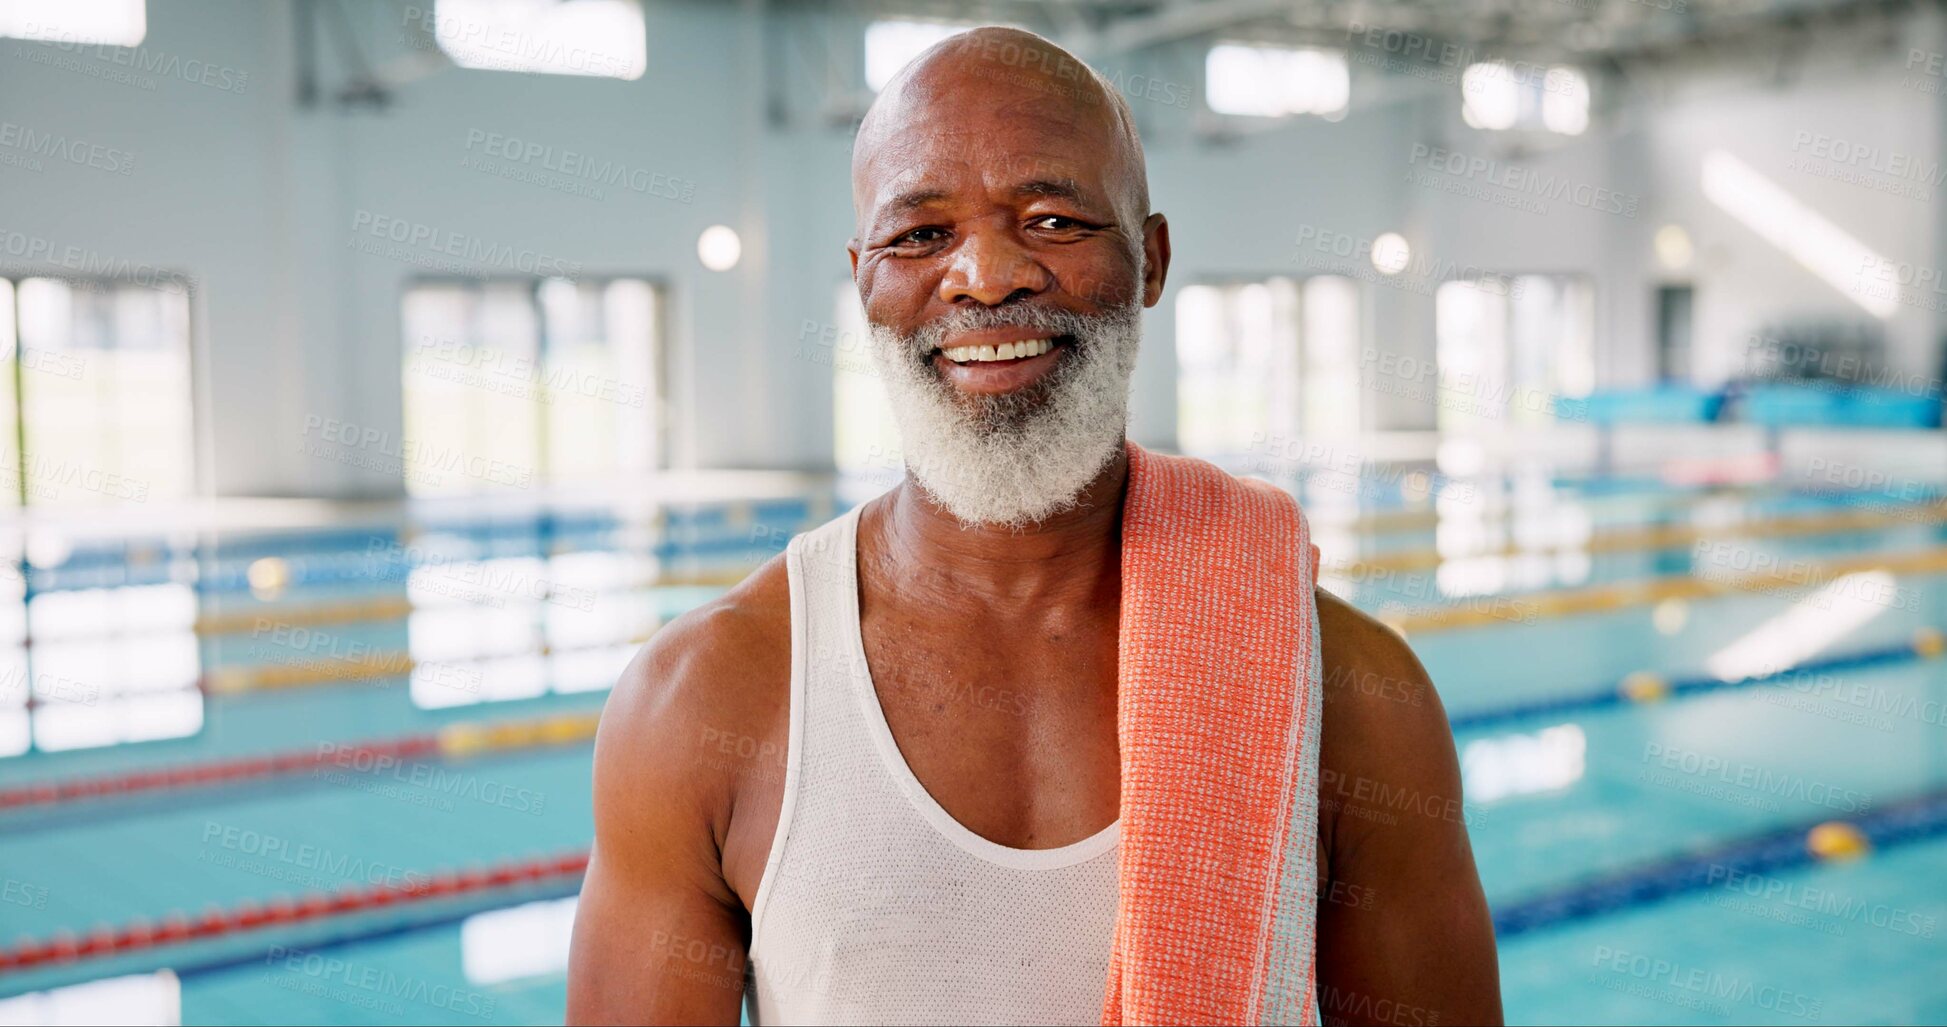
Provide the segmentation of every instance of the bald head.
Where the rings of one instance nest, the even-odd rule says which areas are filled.
[[[1044,164],[1053,170],[1070,156],[1036,144],[1051,130],[1092,145],[1096,166],[1122,221],[1138,226],[1150,212],[1145,160],[1128,102],[1098,72],[1051,41],[1028,31],[988,25],[944,39],[908,64],[881,92],[868,111],[856,137],[852,163],[854,201],[861,218],[867,218],[875,188],[886,177],[910,171],[920,141],[949,134],[965,141],[958,151],[965,160],[984,160],[1018,168]],[[1016,123],[1030,131],[994,134],[996,124]]]

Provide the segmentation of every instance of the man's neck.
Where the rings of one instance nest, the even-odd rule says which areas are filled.
[[[967,525],[934,502],[910,475],[887,496],[884,523],[887,555],[894,564],[918,572],[918,580],[946,583],[990,601],[1050,603],[1113,599],[1119,586],[1121,514],[1128,473],[1127,450],[1119,444],[1113,458],[1081,492],[1075,506],[1023,527]]]

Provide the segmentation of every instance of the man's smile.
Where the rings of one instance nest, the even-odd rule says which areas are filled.
[[[928,356],[932,364],[956,389],[968,393],[993,395],[1015,391],[1033,384],[1053,370],[1074,341],[1072,336],[1046,333],[1045,329],[1007,326],[954,334]]]

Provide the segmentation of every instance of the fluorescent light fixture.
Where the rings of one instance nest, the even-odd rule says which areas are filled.
[[[1349,74],[1345,54],[1335,51],[1236,44],[1217,44],[1207,52],[1205,96],[1212,111],[1237,116],[1274,117],[1302,114],[1330,116],[1345,110],[1349,102]]]
[[[0,4],[0,36],[73,45],[108,45],[130,47],[140,44],[146,36],[145,0],[10,0]]]
[[[1589,122],[1590,92],[1587,78],[1578,70],[1567,67],[1553,67],[1545,74],[1541,102],[1542,121],[1545,128],[1556,133],[1578,135],[1587,129]]]
[[[1520,89],[1510,67],[1502,61],[1471,64],[1462,74],[1463,107],[1462,114],[1464,122],[1472,127],[1493,130],[1512,129],[1520,117]]]
[[[437,46],[458,66],[469,69],[600,77],[635,80],[646,72],[646,29],[640,0],[436,0],[432,21]]]
[[[1703,156],[1701,185],[1706,198],[1868,312],[1884,320],[1897,311],[1896,297],[1861,291],[1864,270],[1886,264],[1886,259],[1732,154],[1722,149],[1712,149]]]

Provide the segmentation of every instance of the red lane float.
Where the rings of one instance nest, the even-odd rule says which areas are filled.
[[[485,868],[440,872],[399,885],[348,886],[331,895],[314,892],[295,897],[279,896],[262,903],[246,900],[229,909],[212,906],[195,919],[180,911],[168,913],[155,923],[139,919],[119,928],[100,926],[81,936],[63,929],[46,940],[23,940],[8,948],[0,948],[0,975],[52,964],[74,962],[362,912],[402,904],[451,898],[467,894],[511,890],[555,878],[578,876],[585,871],[590,854],[585,850],[550,858],[508,862]]]
[[[144,770],[98,778],[38,783],[0,790],[0,810],[59,803],[70,800],[214,785],[278,776],[334,764],[387,757],[396,759],[415,758],[436,753],[441,749],[437,734],[423,734],[398,739],[315,747],[311,749],[170,768]]]
[[[599,712],[568,712],[520,720],[485,722],[455,721],[436,732],[361,743],[322,743],[312,748],[169,768],[132,771],[106,777],[39,783],[0,790],[0,811],[81,799],[215,785],[291,774],[331,765],[357,770],[385,769],[386,763],[433,756],[464,759],[542,747],[554,747],[591,742],[599,725]]]

